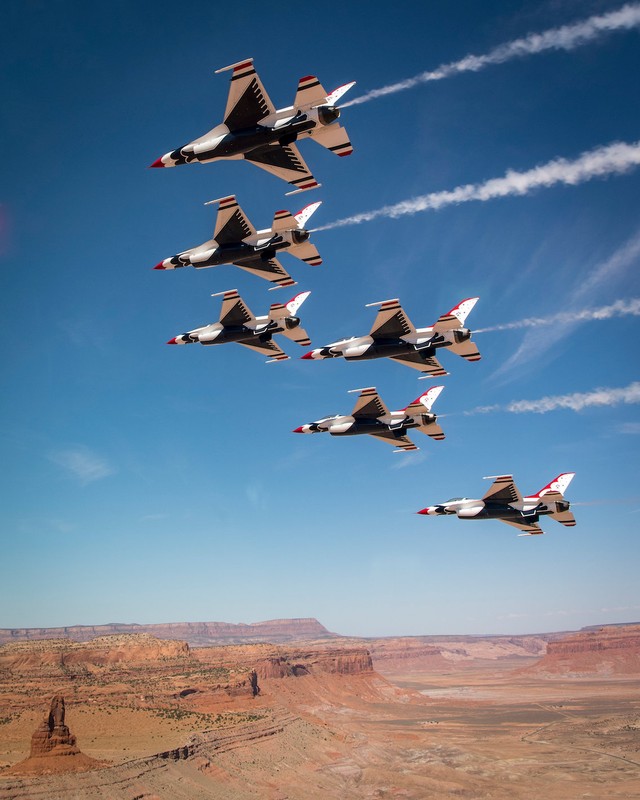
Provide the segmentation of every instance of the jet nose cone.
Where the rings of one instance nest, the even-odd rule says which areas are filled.
[[[303,426],[300,426],[298,427],[291,432],[298,433],[304,433]]]
[[[423,509],[416,512],[416,513],[420,515],[428,515],[429,513],[429,509],[428,507]]]
[[[177,344],[176,337],[173,338],[166,342],[166,344],[170,345],[174,345]]]
[[[314,358],[314,351],[311,351],[301,356],[301,359],[305,359],[305,360]]]
[[[165,269],[164,262],[165,261],[161,261],[152,268],[155,270],[163,270]]]
[[[165,167],[165,165],[162,160],[162,157],[161,157],[157,159],[148,167],[151,168],[161,168]]]

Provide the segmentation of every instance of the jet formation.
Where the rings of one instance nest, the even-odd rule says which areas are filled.
[[[202,244],[179,253],[158,263],[153,269],[160,270],[170,270],[190,266],[198,269],[230,264],[272,282],[276,286],[291,286],[296,284],[275,255],[285,251],[313,267],[320,265],[322,260],[316,248],[309,241],[310,233],[304,226],[314,212],[320,207],[321,201],[310,204],[294,215],[284,209],[275,213],[271,228],[256,230],[241,209],[234,194],[205,204],[219,203],[213,237]]]
[[[520,530],[519,536],[539,535],[544,533],[538,525],[539,517],[547,515],[568,528],[576,525],[575,519],[570,509],[570,502],[564,499],[564,495],[575,473],[562,473],[535,494],[523,498],[511,475],[491,476],[495,481],[481,499],[472,499],[463,497],[453,498],[445,502],[422,509],[418,514],[435,516],[446,515],[456,515],[460,519],[497,519]]]
[[[319,187],[296,143],[308,137],[339,156],[348,156],[354,151],[346,131],[340,124],[338,101],[355,83],[350,81],[328,94],[314,75],[299,80],[293,105],[276,110],[253,66],[253,58],[216,70],[232,72],[223,121],[203,135],[158,158],[150,167],[165,168],[196,162],[207,163],[222,160],[246,160],[292,185],[291,195]],[[258,230],[249,222],[233,194],[206,203],[219,204],[212,239],[160,261],[153,269],[170,270],[190,266],[198,269],[231,264],[273,283],[275,288],[296,284],[277,258],[284,251],[314,267],[323,263],[305,225],[321,203],[312,203],[294,215],[285,210],[277,211],[269,228]],[[468,361],[480,361],[480,354],[465,323],[479,298],[473,297],[461,301],[429,327],[417,328],[409,321],[397,298],[367,305],[380,307],[369,335],[343,339],[306,353],[302,358],[316,360],[343,358],[348,361],[388,358],[431,377],[448,375],[435,354],[445,348]],[[219,320],[176,336],[166,343],[215,345],[235,342],[267,357],[267,363],[290,358],[272,339],[280,334],[305,347],[311,344],[297,312],[311,292],[300,292],[287,303],[273,303],[265,316],[254,316],[235,289],[211,295],[223,297]],[[455,515],[461,519],[496,519],[517,528],[522,536],[543,534],[537,520],[546,514],[567,527],[576,523],[564,494],[575,473],[562,473],[537,493],[523,498],[510,475],[495,476],[492,486],[481,499],[457,498],[419,510],[422,515]],[[328,433],[334,436],[370,435],[395,446],[398,453],[418,449],[407,433],[415,429],[438,441],[446,438],[431,408],[444,387],[434,386],[400,411],[389,411],[374,387],[352,390],[360,393],[351,414],[329,416],[295,428],[294,433]]]
[[[204,345],[214,345],[234,342],[269,357],[267,363],[285,360],[289,358],[273,340],[274,334],[280,334],[303,346],[308,346],[310,341],[306,332],[300,325],[300,318],[296,315],[300,307],[310,294],[308,291],[297,294],[287,303],[272,304],[267,315],[256,317],[247,307],[236,289],[212,295],[223,297],[219,321],[195,329],[170,339],[167,344],[186,344],[198,342]]]
[[[434,377],[448,375],[434,354],[439,349],[446,348],[469,361],[479,361],[481,356],[475,344],[471,339],[471,331],[464,326],[467,317],[479,298],[475,297],[463,300],[429,327],[417,328],[410,322],[397,299],[368,304],[367,307],[381,306],[369,335],[344,339],[314,350],[302,356],[303,359],[319,360],[342,357],[348,361],[373,359],[386,357]]]
[[[194,162],[206,163],[221,160],[244,159],[288,182],[295,188],[290,194],[315,188],[319,185],[304,160],[296,144],[299,139],[310,138],[339,156],[348,156],[354,151],[346,131],[337,121],[341,113],[336,103],[356,82],[347,83],[328,94],[315,76],[307,76],[300,79],[292,106],[277,110],[271,101],[255,69],[251,58],[217,70],[216,74],[232,69],[229,93],[222,123],[198,138],[158,158],[151,166],[156,168],[171,167]]]
[[[441,440],[446,437],[436,421],[437,417],[431,411],[432,406],[444,387],[437,386],[430,389],[400,411],[390,411],[380,397],[375,387],[351,390],[360,394],[350,415],[333,415],[295,428],[294,433],[310,433],[327,432],[334,436],[368,435],[398,447],[394,452],[405,452],[419,449],[406,434],[409,429],[416,429],[436,440]]]

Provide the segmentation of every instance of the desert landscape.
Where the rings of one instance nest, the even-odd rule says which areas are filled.
[[[160,626],[129,633],[128,626],[0,632],[0,798],[113,798],[117,800],[204,798],[290,800],[301,798],[558,798],[640,798],[640,624],[587,629],[576,633],[529,636],[405,637],[362,640],[333,635],[315,620],[279,620],[245,627],[213,623]]]

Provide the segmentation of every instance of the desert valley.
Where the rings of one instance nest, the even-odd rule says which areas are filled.
[[[0,798],[112,798],[118,800],[205,798],[287,800],[307,798],[558,798],[640,798],[640,624],[587,629],[576,633],[516,636],[422,637],[355,639],[334,635],[313,619],[238,625],[215,623],[0,631]]]

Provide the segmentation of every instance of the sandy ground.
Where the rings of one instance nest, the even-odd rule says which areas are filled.
[[[230,702],[228,710],[216,713],[192,708],[178,715],[156,710],[67,702],[67,720],[83,752],[95,758],[110,760],[115,766],[78,776],[59,776],[21,781],[0,773],[0,800],[68,800],[75,797],[85,800],[179,800],[191,798],[202,800],[323,800],[330,798],[427,800],[456,797],[487,800],[638,800],[640,796],[640,677],[598,679],[536,678],[521,671],[523,662],[482,664],[454,673],[390,673],[385,678],[336,676],[324,679],[312,676],[266,681],[258,699]],[[42,715],[31,709],[12,714],[10,707],[0,709],[0,764],[13,764],[28,755],[29,739]],[[184,744],[197,731],[214,731],[205,744],[183,760],[135,760]],[[233,731],[257,733],[234,740]],[[267,731],[275,720],[285,721]]]

